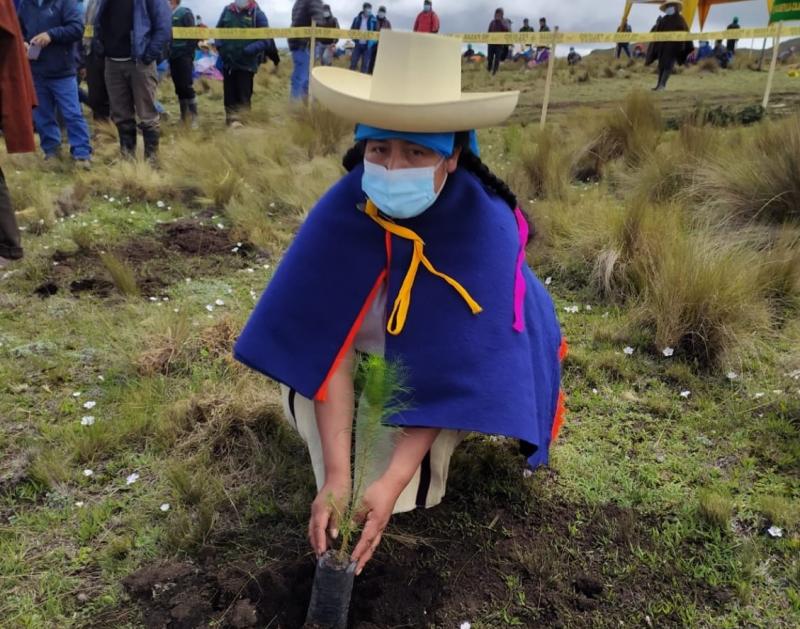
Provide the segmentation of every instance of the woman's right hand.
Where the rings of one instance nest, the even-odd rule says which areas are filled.
[[[308,529],[308,535],[311,546],[318,558],[328,550],[328,535],[332,539],[338,538],[339,515],[345,512],[350,501],[351,487],[351,481],[349,477],[338,479],[328,479],[317,495],[311,506],[311,514]]]

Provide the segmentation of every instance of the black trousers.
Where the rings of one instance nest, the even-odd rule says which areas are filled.
[[[658,87],[666,87],[668,81],[674,69],[676,62],[675,57],[660,57],[658,66],[659,74]]]
[[[490,44],[488,47],[488,61],[487,70],[493,74],[496,74],[499,68],[500,63],[502,60],[504,45]]]
[[[105,80],[105,58],[94,54],[89,54],[86,58],[86,80],[88,88],[88,106],[92,109],[94,121],[107,121],[110,117],[110,102]]]
[[[195,98],[195,91],[193,85],[194,58],[192,54],[171,57],[169,61],[171,78],[174,84],[176,96],[181,100],[191,100]]]
[[[21,246],[20,232],[18,228],[14,211],[12,207],[10,194],[1,168],[0,170],[0,257],[12,259],[19,259],[24,255]]]
[[[251,102],[253,91],[254,73],[249,71],[236,69],[232,70],[224,69],[223,77],[224,104],[227,122],[230,123],[236,120],[238,112],[249,110],[251,107]]]

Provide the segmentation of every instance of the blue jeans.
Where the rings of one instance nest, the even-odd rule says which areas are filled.
[[[356,43],[352,51],[350,70],[356,70],[356,69],[360,60],[361,63],[360,72],[364,73],[368,73],[370,65],[370,61],[372,49],[369,43]]]
[[[72,156],[79,160],[90,159],[92,152],[88,126],[82,112],[79,101],[77,81],[74,76],[54,79],[35,77],[34,82],[38,105],[33,111],[34,124],[39,135],[41,148],[47,156],[56,154],[60,148],[62,139],[56,111],[60,111],[66,128]]]
[[[291,51],[293,63],[293,69],[291,79],[291,100],[302,100],[308,97],[309,81],[310,53],[308,48]]]

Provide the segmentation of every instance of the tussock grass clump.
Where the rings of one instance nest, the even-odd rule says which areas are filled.
[[[693,230],[689,232],[663,232],[659,246],[651,254],[636,261],[634,269],[641,286],[638,314],[642,322],[653,327],[656,347],[677,347],[704,363],[721,365],[736,351],[746,353],[753,350],[756,336],[770,331],[770,314],[760,281],[759,254],[744,245],[716,238],[708,231]]]
[[[732,499],[728,496],[711,490],[703,490],[698,494],[697,503],[697,513],[700,518],[706,525],[724,532],[729,530],[734,506]]]
[[[582,153],[582,159],[596,162],[598,172],[609,162],[615,159],[623,158],[628,165],[636,165],[657,145],[663,129],[663,121],[659,107],[651,95],[640,90],[636,90],[627,95],[622,105],[602,115],[598,123],[589,130],[589,139]]]
[[[564,145],[563,139],[552,126],[542,130],[532,130],[517,139],[510,137],[507,141],[513,148],[512,158],[516,166],[509,177],[509,183],[522,199],[544,198],[558,200],[566,200],[569,191],[572,157]]]
[[[797,501],[793,501],[782,496],[771,495],[760,497],[757,501],[757,506],[760,513],[766,518],[768,525],[773,525],[794,530],[800,523],[800,506]]]
[[[116,197],[130,196],[132,201],[140,201],[154,203],[158,201],[177,198],[177,190],[165,172],[153,168],[148,162],[141,160],[120,160],[107,167],[97,167],[87,172],[81,174],[77,186],[79,190],[95,193],[109,193]]]
[[[119,291],[124,295],[128,297],[138,297],[142,294],[134,271],[127,263],[110,253],[105,253],[100,255],[100,260],[111,276],[113,282]]]
[[[745,142],[741,150],[723,156],[699,171],[694,193],[703,200],[704,206],[716,216],[740,224],[754,221],[777,223],[800,220],[800,115],[794,115],[783,120],[757,127],[751,140]]]
[[[292,137],[297,145],[306,148],[309,158],[316,156],[327,156],[344,150],[343,140],[352,134],[353,125],[318,105],[313,104],[308,107],[298,107],[293,112],[293,123],[291,129]]]

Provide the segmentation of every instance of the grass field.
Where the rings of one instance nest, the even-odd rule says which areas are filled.
[[[539,276],[548,279],[571,351],[564,368],[570,412],[548,468],[526,475],[513,443],[475,436],[455,455],[447,500],[435,510],[395,518],[376,558],[356,582],[351,616],[354,627],[622,627],[797,627],[800,619],[800,82],[779,71],[768,119],[745,128],[735,115],[760,101],[766,73],[683,71],[657,99],[636,89],[651,87],[651,72],[593,59],[574,74],[558,66],[549,131],[536,131],[544,74],[507,67],[493,80],[475,66],[464,69],[467,89],[523,88],[521,107],[509,127],[480,132],[484,160],[512,184],[538,229],[528,256]],[[183,132],[174,121],[178,105],[167,81],[160,94],[173,119],[165,123],[160,168],[118,161],[114,131],[96,128],[96,161],[90,173],[30,156],[1,157],[24,230],[26,257],[0,276],[0,627],[300,627],[308,599],[314,564],[304,534],[314,483],[303,446],[283,424],[276,387],[232,361],[230,346],[308,209],[342,173],[339,162],[350,141],[348,126],[318,111],[292,110],[287,104],[288,68],[263,73],[258,76],[254,112],[244,130],[224,129],[220,85],[199,81],[201,129]],[[732,119],[706,114],[722,104]]]

